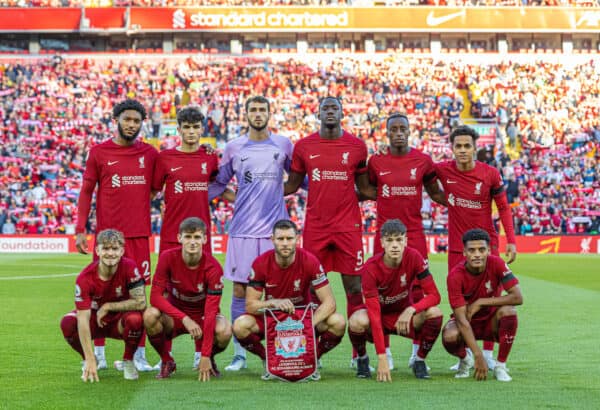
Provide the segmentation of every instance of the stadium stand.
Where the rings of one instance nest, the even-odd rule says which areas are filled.
[[[498,167],[504,177],[518,233],[598,233],[600,221],[600,68],[598,61],[575,65],[535,61],[527,63],[478,64],[396,56],[378,60],[341,57],[330,60],[317,57],[297,59],[239,58],[217,59],[173,57],[168,59],[144,57],[135,60],[120,58],[87,59],[54,57],[1,63],[0,67],[0,145],[0,233],[74,233],[77,197],[86,153],[91,146],[109,137],[114,131],[109,112],[114,102],[127,97],[138,98],[152,111],[143,131],[148,140],[163,148],[176,145],[172,122],[177,108],[188,103],[198,104],[206,115],[207,137],[213,138],[220,150],[227,141],[244,133],[243,102],[250,94],[265,94],[273,103],[272,128],[295,141],[316,129],[317,98],[327,95],[341,96],[346,113],[344,126],[366,141],[372,154],[384,140],[384,117],[391,112],[407,112],[412,124],[411,145],[431,154],[436,162],[451,157],[446,137],[452,125],[477,116],[482,124],[476,125],[489,145],[482,147],[480,159]],[[446,229],[446,211],[427,200],[423,204],[424,226],[428,232],[443,233]],[[222,201],[214,203],[213,231],[227,232],[232,206]],[[299,223],[303,221],[305,197],[301,195],[288,198],[290,216]],[[363,203],[365,231],[375,231],[374,202]],[[156,199],[152,213],[153,231],[160,231],[160,208]]]

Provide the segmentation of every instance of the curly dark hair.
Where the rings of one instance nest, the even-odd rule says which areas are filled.
[[[134,110],[140,113],[142,117],[142,120],[145,120],[147,117],[146,109],[144,107],[139,101],[131,99],[127,99],[117,104],[113,108],[113,118],[117,119],[122,112],[126,110]]]
[[[194,106],[189,106],[182,109],[177,112],[177,123],[181,126],[183,122],[194,123],[199,123],[197,122],[203,123],[205,119],[199,108]]]
[[[454,140],[457,136],[468,136],[472,137],[473,143],[475,145],[478,138],[479,140],[479,135],[476,130],[468,126],[464,125],[460,125],[453,129],[449,137],[451,144],[453,144]]]

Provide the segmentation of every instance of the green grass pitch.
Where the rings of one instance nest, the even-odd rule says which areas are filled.
[[[379,384],[373,380],[358,380],[349,366],[351,348],[347,336],[339,347],[323,358],[322,381],[296,384],[260,381],[261,363],[254,357],[249,357],[249,368],[237,374],[224,373],[224,377],[201,384],[192,370],[193,347],[190,339],[182,336],[174,342],[174,354],[178,364],[178,371],[171,380],[156,381],[153,373],[141,373],[138,382],[126,382],[115,369],[100,371],[100,384],[83,384],[80,379],[80,358],[63,340],[59,327],[61,316],[73,308],[74,275],[90,260],[87,256],[9,255],[0,256],[0,392],[0,409],[151,409],[172,408],[311,409],[315,408],[376,409],[437,409],[600,408],[600,257],[595,255],[520,255],[512,267],[521,282],[525,304],[519,308],[519,331],[508,363],[513,379],[513,383],[500,383],[491,378],[486,382],[454,379],[449,367],[456,361],[447,354],[438,340],[428,360],[432,376],[432,380],[416,380],[407,367],[410,345],[407,339],[392,336],[392,348],[397,369],[392,372],[393,384]],[[445,293],[446,257],[442,255],[431,257],[431,268],[443,298],[441,305],[446,320],[450,310]],[[331,279],[338,303],[338,311],[345,312],[345,303],[339,275],[331,274]],[[108,363],[120,358],[123,348],[121,342],[107,340]],[[232,356],[231,344],[228,351],[216,358],[221,370]],[[228,285],[221,307],[228,316],[231,289]],[[154,364],[159,358],[148,343],[147,356]]]

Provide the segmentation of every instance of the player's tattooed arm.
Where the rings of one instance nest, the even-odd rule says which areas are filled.
[[[134,287],[129,289],[130,299],[124,301],[116,302],[110,302],[103,304],[98,311],[97,315],[100,319],[100,311],[103,310],[106,312],[108,312],[140,311],[146,309],[146,297],[144,284],[140,282],[140,285]]]
[[[446,206],[448,205],[446,200],[445,193],[442,188],[438,180],[435,180],[425,184],[425,188],[427,193],[432,200],[441,205]]]
[[[299,173],[294,171],[290,171],[287,182],[284,185],[284,196],[286,196],[296,192],[303,182],[305,174],[303,173]]]

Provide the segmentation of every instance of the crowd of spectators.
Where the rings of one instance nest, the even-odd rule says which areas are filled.
[[[450,7],[505,6],[519,7],[526,6],[536,6],[563,7],[567,6],[582,7],[600,7],[600,0],[0,0],[0,7],[130,7],[169,7],[198,6],[357,6],[361,7],[374,6],[446,6]]]
[[[321,58],[274,61],[267,59],[234,58],[209,61],[203,58],[139,59],[65,59],[57,58],[0,64],[0,233],[74,233],[77,200],[86,153],[92,145],[111,137],[115,130],[109,114],[114,103],[127,97],[139,99],[151,112],[142,133],[160,149],[178,144],[171,125],[178,107],[191,103],[199,106],[206,115],[206,136],[214,138],[220,151],[227,142],[245,132],[243,103],[250,95],[261,94],[272,100],[271,129],[295,141],[317,129],[318,98],[328,95],[340,96],[345,107],[344,127],[365,140],[371,154],[385,141],[384,118],[391,112],[405,112],[413,124],[410,143],[440,161],[452,157],[446,138],[453,125],[462,121],[462,110],[484,118],[492,135],[489,146],[482,148],[480,159],[498,167],[503,174],[518,234],[599,232],[600,199],[600,67],[597,61],[570,67],[552,63],[469,64],[462,59],[451,62],[399,57],[371,60],[341,57],[328,61]],[[430,233],[446,232],[447,211],[425,199],[423,205],[424,228]],[[217,199],[213,205],[213,232],[227,232],[233,205]],[[306,196],[302,193],[287,200],[290,217],[302,225]],[[375,231],[376,203],[366,202],[362,206],[365,232]],[[154,199],[152,211],[153,232],[161,230],[160,199]]]

